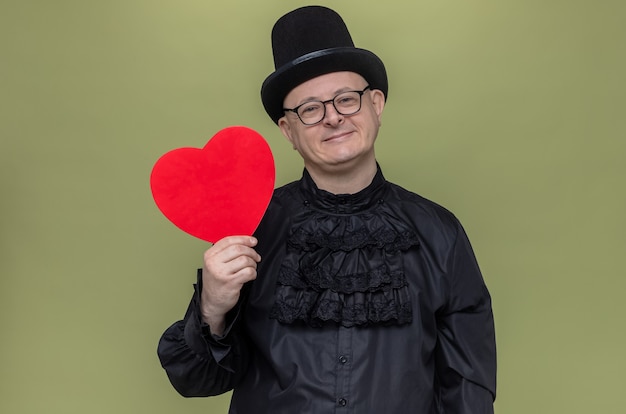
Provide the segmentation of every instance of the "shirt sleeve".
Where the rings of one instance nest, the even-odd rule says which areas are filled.
[[[202,287],[201,270],[198,270],[198,283],[194,285],[194,294],[185,315],[184,319],[173,324],[163,334],[159,342],[157,351],[161,364],[165,370],[172,385],[184,397],[203,397],[222,394],[233,389],[245,371],[248,360],[247,345],[246,340],[240,328],[240,312],[241,304],[239,304],[227,315],[226,328],[222,336],[212,334],[208,325],[203,322],[200,313],[200,294]]]
[[[436,354],[436,378],[438,386],[438,401],[440,405],[440,413],[487,414],[493,413],[493,405],[496,389],[496,352],[494,323],[490,295],[484,282],[468,238],[459,223],[457,237],[448,260],[446,280],[447,292],[446,304],[437,316],[438,328],[438,342]]]

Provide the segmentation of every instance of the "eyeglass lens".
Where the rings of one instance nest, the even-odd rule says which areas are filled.
[[[314,124],[319,122],[324,118],[326,110],[326,104],[331,102],[338,113],[342,115],[352,115],[360,110],[361,102],[361,94],[357,91],[351,91],[340,94],[331,101],[322,102],[318,101],[309,102],[304,104],[298,108],[297,113],[304,124]]]

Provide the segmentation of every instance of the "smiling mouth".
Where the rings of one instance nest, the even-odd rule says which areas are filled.
[[[346,131],[348,132],[344,132],[337,134],[334,135],[324,139],[323,142],[327,142],[337,140],[345,137],[351,134],[352,132],[350,131]]]

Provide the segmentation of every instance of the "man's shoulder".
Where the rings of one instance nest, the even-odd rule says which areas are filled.
[[[272,198],[272,202],[274,203],[278,202],[282,204],[285,201],[293,201],[298,193],[298,189],[297,191],[299,181],[297,180],[283,185],[274,189]]]
[[[295,209],[299,206],[298,202],[301,198],[298,189],[298,181],[294,181],[278,187],[274,189],[268,208],[268,209],[276,212],[280,211],[280,214],[286,214],[284,210],[291,210]]]
[[[422,195],[407,189],[397,184],[389,182],[389,186],[390,190],[388,194],[391,203],[396,205],[401,211],[410,216],[417,222],[434,221],[442,225],[456,228],[459,223],[457,218],[449,209],[438,203]]]

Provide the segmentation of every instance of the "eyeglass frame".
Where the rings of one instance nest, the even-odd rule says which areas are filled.
[[[318,124],[322,122],[326,116],[327,113],[326,108],[328,103],[332,103],[333,107],[337,113],[343,116],[349,116],[357,114],[361,110],[362,106],[362,98],[366,90],[370,88],[369,84],[362,90],[352,90],[344,91],[338,94],[331,99],[323,101],[315,100],[307,101],[293,108],[283,108],[283,111],[287,111],[294,112],[302,123],[307,126],[310,126]],[[346,114],[341,112],[335,105],[335,100],[340,96],[347,93],[357,93],[359,96],[359,105],[358,109],[354,112]],[[323,114],[320,120],[313,123],[307,123],[303,120],[298,112],[299,108],[305,105],[310,104],[315,102],[321,103],[324,109]]]

